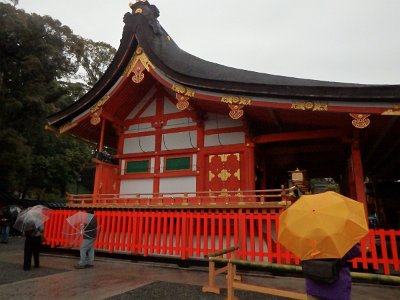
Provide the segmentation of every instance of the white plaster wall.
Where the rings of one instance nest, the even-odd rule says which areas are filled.
[[[196,171],[197,167],[197,154],[193,154],[192,161],[192,171]]]
[[[160,181],[160,193],[178,193],[182,194],[184,192],[195,192],[196,190],[196,177],[194,176],[187,176],[183,177],[179,177],[161,178]]]
[[[160,173],[163,173],[164,171],[164,167],[165,157],[160,157]]]
[[[126,138],[124,141],[123,150],[123,154],[134,153],[140,153],[152,151],[155,151],[155,137],[156,136],[153,135],[149,136],[145,136],[138,138],[140,137]]]
[[[204,144],[206,147],[211,146],[227,145],[238,144],[243,144],[245,141],[245,136],[243,132],[235,132],[231,133],[223,133],[210,135],[206,135],[204,138]]]
[[[185,132],[163,134],[162,149],[163,150],[183,149],[192,148],[196,148],[197,146],[197,131],[187,131]]]
[[[205,130],[212,129],[225,128],[229,128],[242,126],[242,122],[239,120],[235,120],[229,117],[223,115],[215,114],[209,114],[211,113],[207,114],[207,119],[205,120],[204,125]]]
[[[156,88],[154,87],[149,90],[149,91],[143,98],[135,107],[127,117],[127,120],[135,118],[140,110],[145,106],[150,99],[150,98],[154,97],[155,91],[156,93]],[[151,106],[153,107],[145,114],[155,115],[155,105]],[[155,103],[155,101],[152,102]]]
[[[126,166],[125,168],[126,162],[123,158],[121,161],[121,170],[120,174],[123,175],[125,174],[125,170]]]
[[[154,173],[155,162],[155,158],[153,156],[150,160],[150,173]]]
[[[146,132],[153,131],[155,130],[151,123],[142,123],[138,124],[130,125],[126,131],[124,132],[125,134],[129,133],[133,133]]]
[[[153,193],[153,179],[131,179],[127,180],[121,180],[120,191],[121,197],[131,197],[132,195],[141,194],[149,194]],[[151,197],[151,195],[143,195],[144,198]]]
[[[154,102],[151,102],[148,106],[142,113],[140,116],[141,117],[155,116],[156,114],[156,101],[152,101]]]
[[[197,124],[190,118],[181,118],[177,119],[172,119],[168,120],[166,124],[164,125],[164,129],[175,128],[185,127],[190,126],[194,126]]]
[[[178,110],[175,104],[176,103],[174,103],[166,97],[164,97],[164,113],[166,114],[180,112],[180,110]]]

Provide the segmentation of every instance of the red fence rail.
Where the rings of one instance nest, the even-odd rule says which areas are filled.
[[[95,246],[98,251],[113,253],[137,254],[147,256],[160,256],[178,257],[182,259],[201,258],[208,254],[234,246],[239,246],[239,250],[235,251],[234,258],[244,260],[270,262],[282,264],[299,264],[299,259],[277,242],[278,213],[266,213],[262,210],[257,209],[216,211],[209,209],[202,210],[141,210],[131,211],[105,210],[96,212],[99,228]],[[354,268],[368,270],[386,274],[394,274],[400,271],[399,252],[400,230],[370,230],[369,235],[361,241],[362,256],[352,261]],[[49,221],[46,222],[45,231],[46,243],[52,247],[73,248],[79,248],[81,236],[70,233],[65,225],[66,219],[78,210],[54,210]]]
[[[77,195],[67,193],[67,206],[72,208],[89,206],[98,207],[131,207],[178,206],[182,205],[203,206],[210,204],[226,204],[224,205],[243,203],[253,203],[262,204],[269,203],[274,204],[278,207],[286,207],[285,201],[290,201],[296,187],[275,189],[260,190],[224,191],[192,192],[182,192],[135,194],[75,194]]]

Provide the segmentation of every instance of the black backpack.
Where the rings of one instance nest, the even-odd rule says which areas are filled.
[[[340,270],[345,263],[345,262],[340,259],[314,259],[310,260],[305,260],[300,263],[302,267],[304,276],[309,279],[313,280],[320,283],[325,283],[330,284],[336,282],[338,279]]]

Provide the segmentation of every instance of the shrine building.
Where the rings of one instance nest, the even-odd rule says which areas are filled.
[[[119,48],[110,66],[91,90],[70,106],[48,117],[48,128],[59,134],[67,134],[95,145],[97,151],[92,161],[96,167],[93,193],[88,195],[68,195],[68,207],[84,207],[168,210],[172,209],[189,210],[202,209],[206,212],[246,209],[248,213],[257,211],[278,212],[297,199],[298,194],[317,193],[332,184],[340,193],[363,203],[369,213],[378,211],[376,202],[369,199],[364,183],[399,180],[400,152],[400,85],[368,85],[303,79],[242,70],[206,61],[182,50],[157,20],[159,13],[158,8],[140,0],[131,6],[132,12],[125,14],[123,32]]]

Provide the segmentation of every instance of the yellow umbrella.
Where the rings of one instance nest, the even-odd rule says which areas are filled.
[[[340,258],[368,233],[368,227],[363,204],[332,191],[328,191],[320,194],[308,195],[303,195],[292,205],[282,213],[279,218],[279,226],[278,239],[281,244],[302,260],[328,258]]]

